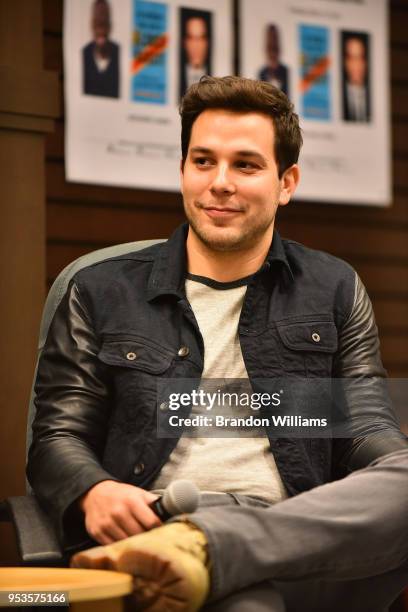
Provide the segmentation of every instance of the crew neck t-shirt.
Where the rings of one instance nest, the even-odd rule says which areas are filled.
[[[219,437],[223,435],[217,428],[216,434],[210,437],[194,437],[182,435],[177,445],[151,487],[152,491],[159,494],[175,479],[186,479],[194,482],[202,492],[235,493],[248,495],[273,503],[283,500],[288,496],[280,476],[266,434],[262,437]],[[194,314],[204,341],[204,367],[201,380],[212,379],[223,379],[227,385],[229,379],[248,379],[240,344],[238,333],[239,318],[250,277],[224,283],[200,276],[188,274],[185,283],[186,295]],[[191,417],[197,414],[208,414],[204,408],[200,406],[192,409]],[[247,414],[253,413],[248,406]]]

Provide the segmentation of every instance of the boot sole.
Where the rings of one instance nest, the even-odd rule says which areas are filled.
[[[92,561],[80,560],[80,552],[78,556],[78,560],[83,568],[87,566],[93,569],[104,569],[127,573],[133,576],[133,593],[128,596],[134,610],[145,610],[149,612],[196,612],[201,606],[196,602],[197,596],[194,592],[194,588],[186,576],[183,568],[176,563],[156,553],[143,550],[125,550],[115,558],[101,557]]]

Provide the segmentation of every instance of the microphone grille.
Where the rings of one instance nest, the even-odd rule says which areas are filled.
[[[198,506],[200,498],[200,492],[196,485],[192,482],[187,480],[176,480],[167,487],[163,495],[162,502],[164,507],[171,515],[175,515],[183,513],[190,513],[195,511]]]

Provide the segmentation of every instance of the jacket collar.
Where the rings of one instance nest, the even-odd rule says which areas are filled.
[[[157,255],[154,260],[152,271],[150,275],[148,283],[147,296],[148,301],[152,300],[161,295],[173,295],[181,299],[186,296],[184,286],[185,282],[187,257],[186,254],[186,242],[189,225],[186,223],[177,228],[168,240],[160,248]],[[278,231],[274,230],[272,243],[264,264],[264,268],[272,272],[272,268],[276,270],[275,264],[279,263],[286,269],[291,280],[294,280],[293,272],[285,252],[284,245]]]
[[[185,296],[184,283],[185,283],[187,255],[186,254],[186,241],[188,233],[188,224],[186,223],[177,228],[171,236],[168,241],[162,244],[154,261],[152,271],[149,278],[147,293],[147,300],[149,301],[161,295],[167,294],[171,294],[181,299]]]
[[[286,254],[284,244],[280,235],[276,229],[274,229],[272,242],[267,256],[265,260],[265,263],[270,270],[274,269],[274,273],[276,273],[276,268],[275,264],[281,264],[281,268],[285,269],[287,273],[290,280],[294,282],[294,274],[291,266]]]

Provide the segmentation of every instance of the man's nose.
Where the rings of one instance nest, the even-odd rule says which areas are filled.
[[[215,194],[219,195],[233,193],[235,192],[235,185],[232,179],[230,170],[227,164],[220,164],[218,168],[215,176],[210,187],[210,191]]]

